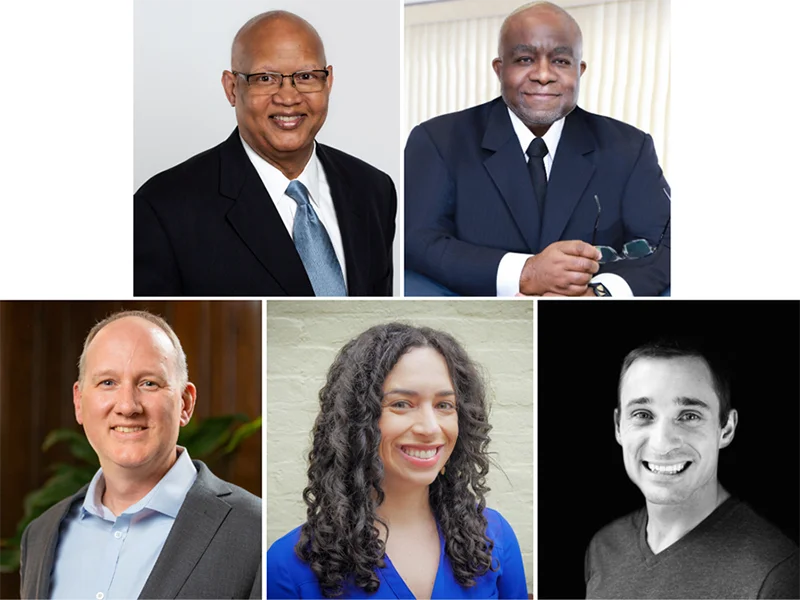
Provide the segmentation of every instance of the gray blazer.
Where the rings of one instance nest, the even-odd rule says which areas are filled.
[[[139,598],[262,598],[262,500],[252,494],[213,475],[203,462],[194,460],[198,473],[196,480],[188,492],[162,550],[141,592]],[[60,526],[72,504],[83,500],[88,486],[84,486],[78,493],[54,505],[28,526],[23,534],[21,546],[21,598],[49,598],[52,572]]]

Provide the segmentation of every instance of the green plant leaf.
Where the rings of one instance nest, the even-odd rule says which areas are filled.
[[[208,457],[225,444],[231,435],[231,427],[236,421],[247,421],[246,415],[236,414],[203,419],[190,435],[179,436],[178,443],[186,447],[191,457],[199,459]]]
[[[12,573],[19,570],[20,552],[19,546],[15,548],[7,547],[0,547],[0,573]]]
[[[25,517],[35,518],[51,506],[76,492],[89,481],[82,476],[81,471],[76,469],[59,472],[48,479],[42,487],[26,495],[24,502]]]
[[[68,444],[70,452],[74,457],[88,464],[99,467],[99,461],[96,454],[84,434],[71,429],[58,429],[50,432],[46,437],[42,445],[42,450],[46,451],[54,445],[58,443],[65,442]]]
[[[257,418],[238,427],[234,432],[225,448],[224,453],[227,454],[233,452],[239,445],[243,441],[257,432],[261,430],[262,424],[262,416],[258,416]]]

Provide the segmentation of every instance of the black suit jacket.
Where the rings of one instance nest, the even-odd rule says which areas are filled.
[[[566,118],[548,183],[544,215],[541,221],[525,159],[502,97],[479,106],[430,120],[414,128],[409,137],[405,153],[405,265],[463,295],[496,296],[496,275],[501,258],[508,252],[536,254],[555,241],[579,239],[590,243],[598,210],[593,196],[598,195],[602,209],[595,243],[620,249],[625,242],[644,237],[655,247],[670,218],[670,202],[661,188],[669,189],[658,163],[651,136],[629,125],[575,108]],[[613,272],[623,277],[636,295],[659,295],[670,283],[670,231],[668,227],[658,251],[649,257],[603,265],[600,272]]]
[[[197,478],[187,494],[158,558],[140,594],[141,598],[261,598],[263,555],[261,540],[262,500],[240,488],[217,478],[200,460],[193,463],[198,471]],[[61,523],[74,503],[83,501],[88,485],[76,494],[56,504],[31,523],[23,534],[21,548],[21,598],[50,598],[51,578]]]
[[[225,142],[151,178],[136,193],[134,199],[134,296],[313,296],[314,292],[293,242],[255,168],[247,156],[236,128]],[[348,292],[352,296],[386,296],[392,294],[392,249],[397,199],[394,185],[388,175],[360,160],[328,146],[317,144],[317,154],[328,180],[344,247]]]

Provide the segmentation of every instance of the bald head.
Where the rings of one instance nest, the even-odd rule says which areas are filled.
[[[501,27],[498,44],[498,55],[503,57],[504,43],[510,31],[516,28],[530,26],[531,23],[546,20],[563,29],[575,40],[574,55],[579,62],[582,58],[582,32],[577,22],[567,11],[551,2],[543,1],[537,1],[523,5],[507,16]]]
[[[327,64],[323,43],[318,33],[310,23],[295,14],[285,11],[276,10],[263,13],[254,17],[244,24],[237,33],[232,44],[231,57],[231,66],[234,71],[249,72],[254,49],[262,42],[270,37],[278,37],[296,40],[297,45],[306,44],[313,48],[321,65]]]

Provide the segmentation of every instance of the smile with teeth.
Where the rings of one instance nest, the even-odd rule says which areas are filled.
[[[413,457],[424,460],[433,458],[438,453],[439,447],[427,450],[420,450],[403,446],[401,447],[401,451],[406,454]]]
[[[117,432],[126,433],[133,433],[141,431],[145,429],[145,428],[141,426],[131,427],[118,426],[111,428]]]
[[[686,461],[670,465],[659,465],[651,463],[647,461],[643,461],[643,463],[650,472],[661,475],[675,475],[683,472],[691,463],[691,461]]]

